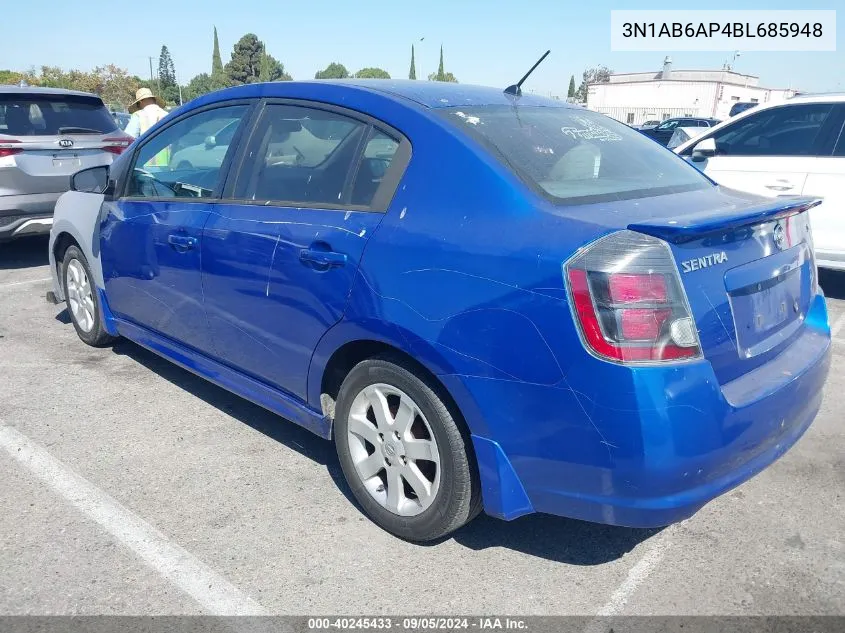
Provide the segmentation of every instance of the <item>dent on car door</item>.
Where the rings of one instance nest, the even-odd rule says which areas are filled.
[[[106,292],[110,307],[118,318],[201,351],[211,351],[203,304],[200,271],[202,230],[226,179],[227,161],[236,148],[236,137],[216,161],[200,168],[182,169],[172,163],[175,148],[186,138],[191,138],[207,129],[219,129],[222,121],[245,120],[251,104],[241,102],[221,105],[186,115],[143,142],[133,156],[122,193],[110,206],[101,231],[102,255]]]
[[[324,333],[341,318],[364,248],[386,211],[409,155],[407,140],[399,153],[400,137],[374,128],[367,120],[336,111],[276,102],[266,106],[245,149],[243,162],[231,191],[232,201],[220,204],[206,226],[203,248],[203,282],[206,310],[214,344],[222,362],[305,400],[307,372],[313,350]]]
[[[716,145],[716,155],[694,164],[719,184],[735,189],[771,197],[801,194],[808,173],[812,172],[816,159],[818,140],[823,137],[831,121],[832,106],[825,104],[793,104],[764,110],[738,120],[703,138],[713,137]]]

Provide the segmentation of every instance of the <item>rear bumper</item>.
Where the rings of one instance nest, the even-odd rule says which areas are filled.
[[[49,233],[56,203],[62,192],[6,196],[0,196],[0,240],[5,240],[27,235]]]
[[[745,481],[779,458],[802,436],[818,412],[830,363],[830,341],[824,297],[817,296],[802,335],[774,360],[727,385],[719,385],[710,363],[703,361],[669,367],[626,368],[596,361],[594,365],[569,371],[570,378],[560,386],[465,380],[464,386],[482,403],[490,437],[473,437],[482,480],[485,511],[506,520],[535,511],[609,524],[643,528],[666,525],[689,517],[709,501]]]

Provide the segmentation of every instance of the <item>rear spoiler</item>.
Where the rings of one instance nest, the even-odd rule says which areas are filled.
[[[743,227],[761,224],[805,212],[821,204],[822,200],[804,197],[780,197],[739,208],[730,208],[684,214],[669,218],[658,218],[628,225],[628,229],[660,238],[675,243],[682,243],[709,235]]]

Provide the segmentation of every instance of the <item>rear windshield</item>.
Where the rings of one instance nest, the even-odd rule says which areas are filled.
[[[480,106],[461,108],[443,108],[440,113],[481,142],[530,185],[555,202],[569,204],[627,199],[688,191],[710,187],[711,183],[693,167],[643,134],[605,116],[582,109],[558,107],[540,107]]]
[[[93,97],[62,95],[52,95],[0,94],[0,134],[16,136],[59,135],[74,134],[105,134],[117,131],[117,124],[100,99]]]

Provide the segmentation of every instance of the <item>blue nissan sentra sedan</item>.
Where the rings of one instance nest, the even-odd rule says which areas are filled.
[[[819,409],[830,360],[830,336],[825,301],[818,283],[808,212],[819,201],[803,198],[760,198],[721,188],[685,162],[638,132],[599,114],[556,101],[494,89],[436,82],[350,81],[254,84],[207,94],[176,111],[136,141],[111,166],[79,171],[57,207],[50,244],[55,302],[64,301],[81,341],[99,347],[123,336],[335,443],[345,479],[366,514],[383,529],[415,542],[436,539],[464,525],[481,511],[508,520],[536,511],[622,526],[659,526],[679,521],[774,462],[802,436]]]

